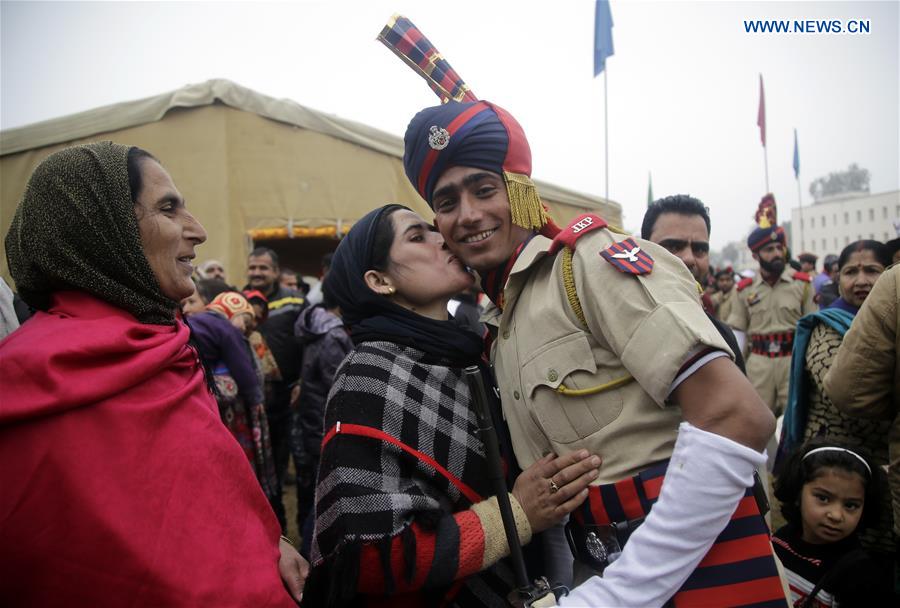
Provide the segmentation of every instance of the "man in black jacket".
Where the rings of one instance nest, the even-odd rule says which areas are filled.
[[[289,443],[291,420],[291,389],[299,377],[302,352],[294,335],[293,328],[299,314],[307,305],[301,292],[280,286],[278,280],[280,267],[277,254],[269,248],[259,247],[251,252],[248,259],[248,284],[245,289],[260,290],[268,300],[268,317],[258,328],[265,339],[280,370],[281,380],[271,382],[266,398],[266,412],[268,419],[279,487],[279,491],[285,477],[290,452]],[[282,528],[287,529],[283,510],[276,509]]]

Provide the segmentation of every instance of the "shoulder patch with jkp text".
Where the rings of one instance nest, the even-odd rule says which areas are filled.
[[[626,240],[612,244],[606,249],[600,252],[601,256],[618,270],[623,273],[639,275],[649,274],[652,270],[654,263],[652,257],[648,254],[635,242],[633,238],[628,238]]]
[[[600,217],[592,214],[583,214],[576,218],[553,239],[549,252],[554,254],[565,246],[574,251],[576,246],[576,241],[581,237],[591,231],[602,228],[607,227],[607,222]]]

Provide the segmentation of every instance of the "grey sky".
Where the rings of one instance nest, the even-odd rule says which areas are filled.
[[[0,127],[6,129],[107,104],[148,96],[217,77],[402,135],[413,113],[438,101],[425,83],[374,38],[393,12],[403,13],[421,28],[479,96],[504,106],[521,121],[532,144],[535,176],[573,189],[603,195],[603,80],[592,78],[593,0],[398,2],[333,0],[325,2],[257,3],[83,3],[1,2],[0,16]],[[765,76],[770,184],[785,219],[798,200],[792,165],[794,126],[799,132],[803,202],[810,205],[809,181],[855,162],[871,171],[873,193],[900,187],[900,2],[613,2],[615,55],[607,61],[609,101],[610,197],[624,205],[626,227],[637,230],[646,202],[648,172],[652,172],[655,196],[686,192],[701,198],[712,210],[714,248],[747,235],[755,206],[764,192],[763,153],[756,124],[759,72]],[[870,35],[745,34],[744,19],[869,19]]]

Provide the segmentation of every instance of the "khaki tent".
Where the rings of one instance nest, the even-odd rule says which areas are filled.
[[[321,254],[336,248],[337,236],[345,234],[354,221],[373,208],[387,202],[404,203],[430,218],[430,210],[407,181],[402,167],[402,139],[379,130],[304,107],[291,101],[271,98],[225,80],[212,80],[150,98],[118,104],[0,132],[0,231],[5,235],[31,172],[46,155],[72,144],[106,139],[147,148],[164,163],[193,212],[208,230],[209,239],[198,251],[198,262],[213,258],[224,262],[230,281],[241,285],[250,246],[264,244],[279,252],[283,264],[306,274],[316,274]],[[538,181],[538,189],[557,221],[564,224],[584,211],[600,214],[613,224],[621,225],[621,206]],[[0,270],[3,278],[10,279],[4,250]]]

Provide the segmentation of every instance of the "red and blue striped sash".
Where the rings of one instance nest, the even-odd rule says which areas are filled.
[[[685,583],[667,604],[676,608],[702,606],[730,607],[741,606],[760,608],[785,608],[787,604],[773,555],[769,530],[760,512],[751,487],[745,493],[725,529],[720,533],[711,549]],[[653,466],[632,477],[613,483],[590,487],[588,499],[571,515],[578,524],[604,525],[646,517],[660,493],[668,460]]]

